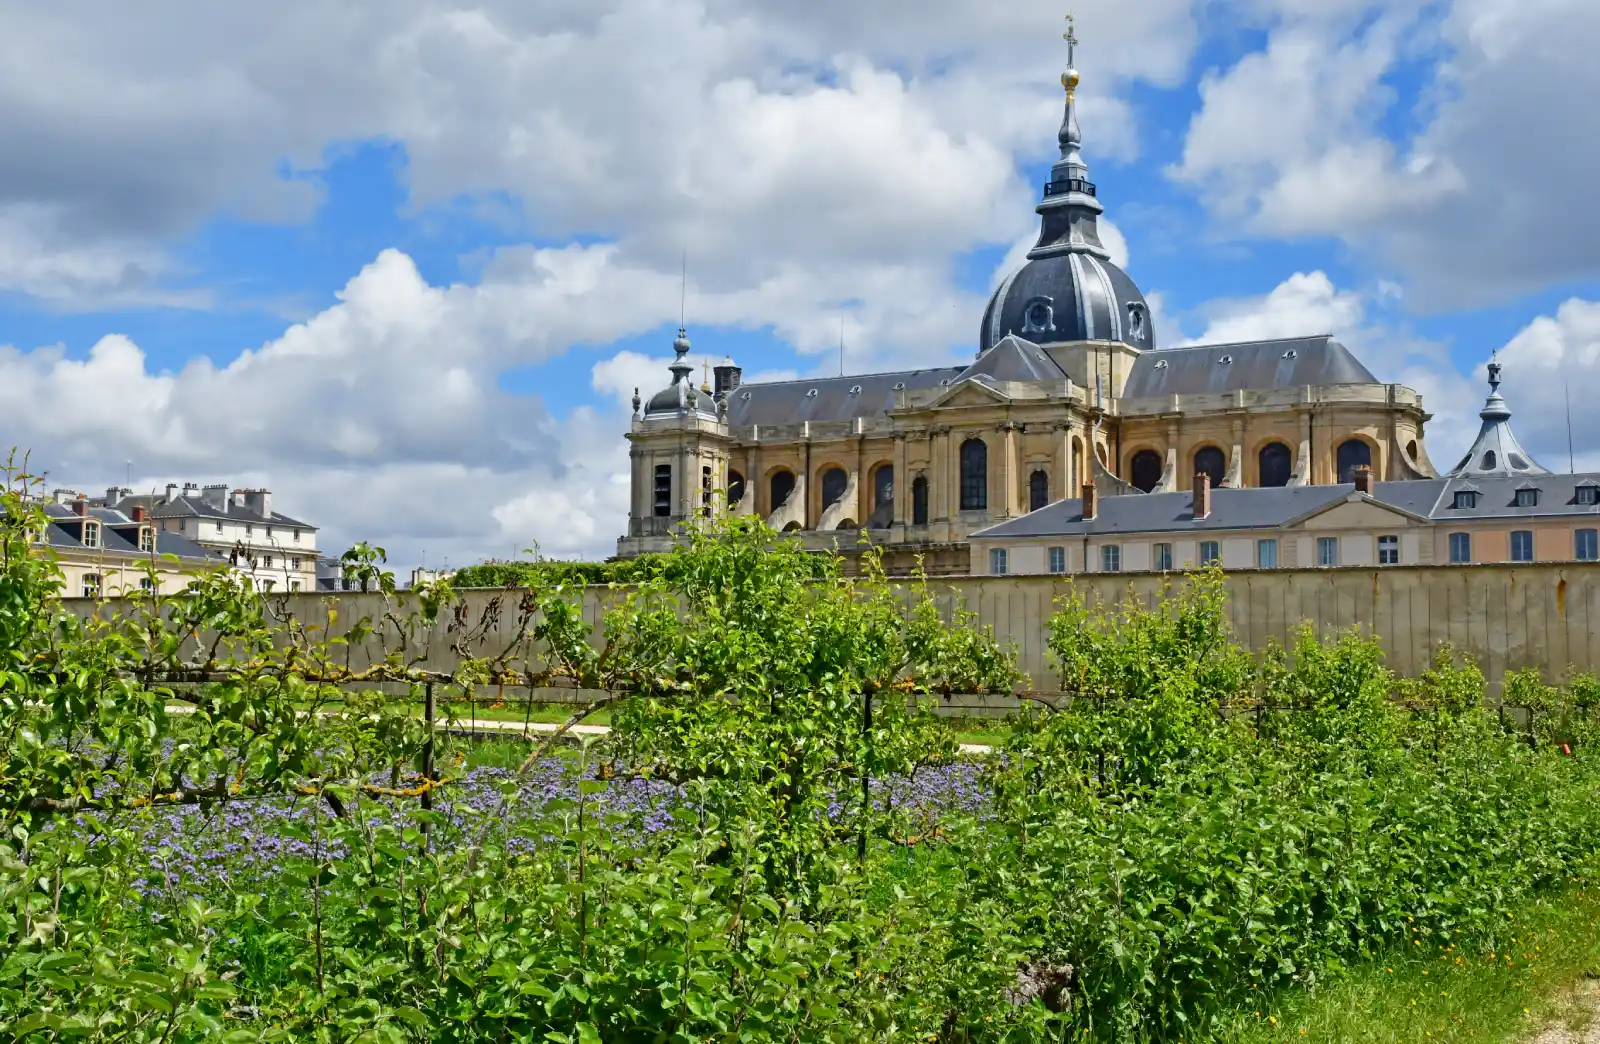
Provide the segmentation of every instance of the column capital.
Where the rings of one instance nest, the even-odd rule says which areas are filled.
[[[1024,430],[1024,426],[1018,422],[1007,420],[1002,422],[995,427],[995,431],[1002,433],[1015,432],[1015,431]]]
[[[932,425],[928,430],[930,436],[942,436],[949,435],[952,430],[951,426],[946,424]]]

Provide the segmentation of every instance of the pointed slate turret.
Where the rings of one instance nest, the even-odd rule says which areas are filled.
[[[1479,433],[1471,448],[1450,474],[1454,476],[1492,476],[1547,475],[1549,471],[1536,463],[1520,445],[1510,427],[1511,412],[1499,392],[1501,365],[1492,360],[1488,367],[1490,394],[1480,415],[1483,422]]]

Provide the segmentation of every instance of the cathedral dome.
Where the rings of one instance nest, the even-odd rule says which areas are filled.
[[[1142,351],[1156,348],[1148,305],[1138,287],[1112,260],[1098,233],[1098,217],[1103,211],[1081,153],[1081,136],[1076,115],[1075,91],[1081,79],[1073,66],[1073,51],[1069,49],[1069,67],[1061,80],[1066,93],[1065,115],[1057,137],[1060,154],[1036,211],[1041,216],[1041,231],[1025,265],[1005,278],[989,301],[980,332],[979,355],[1011,334],[1036,343],[1093,340],[1120,342]],[[1069,32],[1069,45],[1075,50],[1076,41]]]
[[[1088,252],[1072,251],[1034,258],[1004,280],[992,296],[982,322],[979,351],[983,353],[1010,334],[1037,343],[1088,340],[1121,342],[1142,351],[1155,348],[1148,303],[1130,277],[1107,259]]]

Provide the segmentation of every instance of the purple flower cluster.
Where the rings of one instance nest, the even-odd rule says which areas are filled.
[[[233,801],[208,808],[179,807],[150,810],[132,821],[144,863],[134,888],[157,907],[193,894],[222,891],[268,892],[291,861],[318,859],[342,860],[350,854],[328,822],[329,810],[308,797]],[[475,768],[439,790],[434,809],[441,818],[436,835],[443,844],[475,835],[486,822],[511,853],[526,854],[557,838],[553,816],[576,819],[580,778],[594,778],[593,767],[581,775],[570,761],[554,757],[536,764],[520,784],[510,770]],[[921,769],[911,776],[873,779],[872,791],[875,809],[904,823],[933,825],[951,814],[980,814],[988,798],[979,763],[959,761]],[[604,790],[582,796],[587,822],[619,836],[643,841],[681,826],[684,794],[678,787],[656,780],[623,776],[609,780]],[[372,827],[415,825],[416,800],[384,800],[363,805],[364,821]],[[851,793],[831,802],[830,816],[849,815],[856,806]]]

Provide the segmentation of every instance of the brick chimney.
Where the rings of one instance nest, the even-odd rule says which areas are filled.
[[[1097,514],[1097,490],[1094,482],[1085,482],[1082,487],[1082,518],[1087,521],[1094,520]]]
[[[147,521],[148,516],[147,509],[141,505],[137,505],[132,508],[131,516],[133,521],[137,523],[143,523]]]
[[[87,500],[80,498],[71,502],[71,508],[74,513],[80,517],[86,517],[88,513],[88,504]]]
[[[178,485],[175,483],[167,483],[165,489],[165,493],[164,502],[169,504],[174,502],[178,497]]]
[[[1195,475],[1193,494],[1193,518],[1198,520],[1209,516],[1211,507],[1211,490],[1209,474],[1205,472],[1200,472]]]
[[[1371,467],[1362,466],[1354,469],[1352,474],[1356,492],[1370,496],[1373,494],[1373,483]]]
[[[229,488],[227,484],[211,484],[203,487],[201,491],[201,497],[204,503],[218,511],[226,512],[230,508],[229,495]]]

